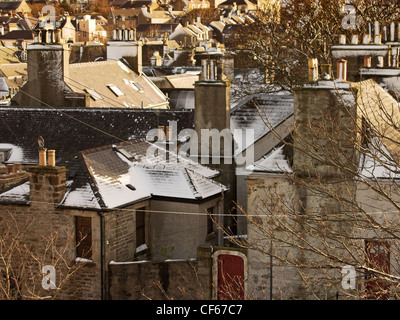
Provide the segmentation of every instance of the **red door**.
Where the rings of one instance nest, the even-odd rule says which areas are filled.
[[[233,255],[226,254],[222,254],[218,256],[218,277],[217,281],[218,291],[217,300],[240,300],[244,299],[244,261],[241,257]]]

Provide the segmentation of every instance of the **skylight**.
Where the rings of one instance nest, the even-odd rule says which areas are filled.
[[[106,86],[117,96],[123,96],[124,94],[117,86],[110,84]]]
[[[138,83],[133,81],[129,81],[129,82],[135,90],[142,92],[144,91],[144,88]]]
[[[91,98],[96,101],[96,100],[100,100],[104,98],[98,93],[94,90],[90,89],[85,89],[86,92],[90,94]]]

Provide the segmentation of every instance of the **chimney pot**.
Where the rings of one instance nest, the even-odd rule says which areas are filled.
[[[384,58],[383,56],[379,56],[377,57],[378,59],[377,67],[379,68],[383,68],[384,66]]]
[[[309,72],[309,82],[314,82],[318,80],[318,59],[316,58],[312,58],[308,60]]]
[[[372,58],[370,57],[364,57],[364,67],[369,68],[371,68],[371,64]]]
[[[21,172],[22,170],[22,168],[21,163],[15,163],[14,166],[15,172]]]
[[[208,64],[207,59],[202,59],[201,62],[202,66],[201,73],[201,80],[208,80]]]
[[[347,81],[347,60],[342,59],[337,62],[337,80],[342,81]]]
[[[346,36],[342,34],[339,36],[339,44],[344,45],[346,44]]]
[[[47,165],[46,154],[47,150],[46,148],[43,148],[39,149],[39,166],[45,166]]]
[[[55,165],[55,150],[48,150],[48,165],[54,167]]]
[[[7,169],[7,173],[9,174],[13,174],[14,172],[14,164],[8,164],[6,165]]]

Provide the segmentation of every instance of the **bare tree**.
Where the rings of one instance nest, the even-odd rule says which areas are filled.
[[[263,92],[275,92],[279,90],[291,92],[296,86],[307,82],[307,78],[304,72],[304,68],[309,58],[317,58],[320,64],[332,64],[332,59],[330,47],[337,42],[339,35],[343,34],[350,38],[354,34],[361,34],[368,33],[374,21],[394,21],[399,15],[400,1],[382,1],[378,4],[373,0],[342,0],[338,1],[328,0],[301,0],[297,1],[287,1],[286,6],[281,8],[281,2],[276,0],[275,5],[263,11],[259,11],[255,22],[247,25],[236,39],[236,44],[233,49],[235,57],[235,69],[246,69],[253,68],[261,70],[262,77],[259,82],[264,83]],[[252,82],[251,86],[239,86],[238,90],[244,94],[250,93],[255,86]],[[348,20],[352,23],[347,28]],[[353,14],[355,21],[350,20]],[[258,86],[255,90],[263,89]]]
[[[63,296],[67,290],[71,293],[70,281],[84,264],[82,263],[77,264],[72,257],[71,247],[71,243],[75,243],[74,238],[74,234],[65,234],[67,231],[59,229],[54,230],[50,230],[46,236],[40,236],[34,231],[37,220],[37,214],[19,216],[7,210],[2,216],[0,224],[1,233],[0,236],[0,295],[1,299],[11,300],[28,299],[40,300],[45,299],[56,299]]]
[[[281,167],[282,162],[276,162],[277,171],[265,176],[255,174],[253,179],[249,178],[248,210],[240,212],[248,218],[248,240],[234,240],[236,245],[250,249],[252,259],[261,259],[279,279],[273,284],[267,282],[267,286],[273,286],[273,298],[310,298],[327,299],[341,297],[359,299],[397,299],[399,295],[400,274],[399,227],[400,200],[399,181],[400,176],[399,147],[400,135],[399,128],[400,112],[397,101],[371,79],[360,83],[326,82],[307,85],[295,92],[295,122],[290,137],[280,137],[281,143],[278,149],[292,170]],[[270,126],[268,119],[264,118],[266,126]],[[259,169],[264,170],[261,162]]]

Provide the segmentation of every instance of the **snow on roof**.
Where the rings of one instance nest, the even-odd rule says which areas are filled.
[[[281,145],[273,150],[268,154],[257,161],[252,165],[246,167],[247,170],[254,171],[262,172],[281,173],[285,172],[291,174],[292,170],[283,152],[285,145]]]
[[[96,149],[88,150],[83,153],[86,164],[95,183],[99,195],[107,208],[121,207],[150,198],[154,196],[195,200],[205,199],[227,190],[225,186],[214,181],[209,177],[215,177],[219,171],[210,169],[192,161],[173,154],[169,152],[169,162],[162,156],[147,152],[150,147],[160,150],[161,148],[142,139],[139,139],[132,143],[126,143],[105,147],[100,150]]]
[[[294,99],[292,95],[258,94],[253,94],[243,99],[234,106],[231,111],[231,130],[234,134],[234,138],[237,144],[237,149],[235,150],[235,154],[239,154],[256,141],[268,133],[272,127],[275,127],[293,114],[294,110]],[[243,131],[247,129],[254,130],[254,140],[246,139],[246,136]],[[239,129],[242,131],[238,131],[235,135],[235,129]]]
[[[89,184],[87,184],[81,187],[72,190],[68,188],[63,200],[61,201],[61,205],[66,206],[85,208],[100,209],[100,206]]]
[[[25,183],[19,185],[5,192],[0,195],[0,201],[10,201],[14,203],[17,202],[29,202],[30,188],[29,182],[25,182]]]
[[[9,151],[8,156],[9,157],[5,159],[6,162],[13,163],[18,162],[22,162],[24,158],[24,154],[22,148],[12,144],[4,143],[0,143],[0,150],[2,150]]]
[[[377,138],[372,138],[371,142],[368,146],[369,152],[360,155],[359,164],[359,174],[361,178],[370,179],[400,179],[400,174],[398,171],[398,166],[393,162],[392,157],[387,149],[381,141]]]
[[[127,173],[122,174],[116,179],[102,175],[101,173],[97,173],[99,169],[92,165],[90,169],[104,203],[109,208],[115,208],[150,198],[151,194],[147,191],[147,187],[143,180],[141,180],[137,170],[132,166]],[[142,187],[133,190],[128,187],[128,185],[136,186],[139,180]]]

